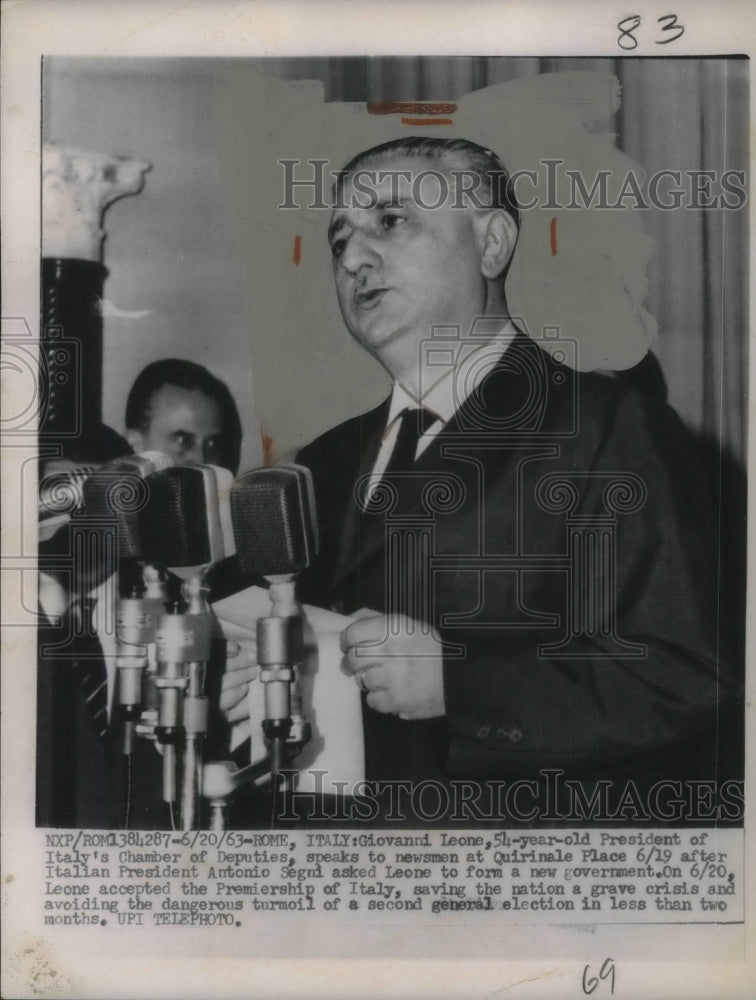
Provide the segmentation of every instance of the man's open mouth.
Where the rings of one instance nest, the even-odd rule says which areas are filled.
[[[377,289],[363,290],[355,292],[354,297],[355,302],[358,307],[363,310],[368,310],[374,308],[381,301],[387,290],[386,288],[375,288]]]

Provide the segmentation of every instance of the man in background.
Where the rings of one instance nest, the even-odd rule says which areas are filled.
[[[242,437],[239,415],[234,401],[226,385],[202,366],[180,359],[170,358],[154,362],[143,369],[137,377],[128,396],[125,414],[126,438],[135,453],[146,451],[159,451],[169,455],[179,465],[214,464],[227,468],[235,474],[238,470]]]

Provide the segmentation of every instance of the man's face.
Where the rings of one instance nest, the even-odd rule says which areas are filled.
[[[449,179],[447,197],[438,208],[427,207],[440,200],[442,188],[437,179],[427,176],[418,187],[417,175],[438,169],[437,162],[400,156],[380,162],[370,160],[360,169],[376,172],[369,177],[359,172],[346,179],[340,207],[334,210],[329,233],[337,295],[343,317],[352,336],[372,353],[385,356],[399,344],[414,352],[421,340],[430,337],[432,325],[459,327],[462,337],[468,332],[473,319],[484,311],[486,291],[480,268],[480,251],[470,208],[452,207],[455,189]],[[367,205],[366,188],[375,193],[374,207],[356,207],[355,200]]]
[[[184,465],[217,464],[220,458],[221,450],[222,421],[219,407],[215,401],[198,389],[188,390],[174,385],[164,385],[154,393],[150,403],[150,424],[145,432],[131,430],[126,433],[129,442],[136,452],[149,451],[159,451],[170,455],[176,463]]]

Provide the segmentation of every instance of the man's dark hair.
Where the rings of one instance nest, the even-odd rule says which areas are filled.
[[[336,187],[338,194],[346,178],[369,162],[380,161],[399,156],[422,159],[436,163],[440,169],[469,172],[477,176],[481,183],[475,194],[486,208],[500,208],[508,212],[519,226],[519,211],[508,171],[495,152],[468,140],[460,138],[440,138],[417,136],[410,136],[381,144],[357,154],[340,172]]]
[[[235,474],[238,470],[240,460],[242,432],[240,419],[234,399],[227,386],[204,367],[183,359],[169,358],[151,363],[139,373],[128,395],[125,414],[125,425],[127,429],[147,433],[151,420],[151,407],[155,394],[167,384],[189,391],[198,390],[216,403],[220,412],[222,428],[221,441],[221,464]]]

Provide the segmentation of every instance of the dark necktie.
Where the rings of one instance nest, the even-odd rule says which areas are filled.
[[[426,408],[407,408],[402,411],[400,418],[401,422],[396,442],[383,475],[385,476],[397,472],[408,470],[414,463],[419,440],[423,435],[438,418]]]
[[[93,622],[94,599],[86,595],[73,604],[74,617],[78,619],[78,635],[75,646],[77,655],[73,662],[74,677],[82,696],[87,714],[91,720],[94,730],[101,739],[107,731],[107,675],[101,647]]]

